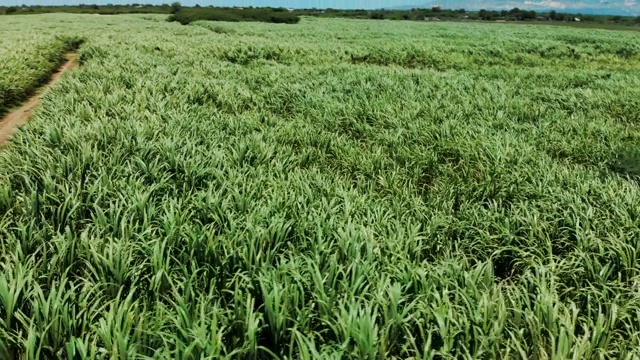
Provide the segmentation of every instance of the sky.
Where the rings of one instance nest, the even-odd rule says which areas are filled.
[[[265,6],[295,8],[314,8],[361,9],[428,7],[440,5],[444,8],[464,8],[469,10],[490,9],[510,9],[516,7],[533,10],[556,10],[569,12],[596,13],[640,16],[640,0],[179,0],[183,5],[190,6],[197,4],[204,6],[212,5],[219,6]],[[0,0],[0,5],[10,6],[23,4],[32,5],[62,5],[95,4],[101,5],[112,4],[145,3],[157,4],[170,3],[176,0]]]

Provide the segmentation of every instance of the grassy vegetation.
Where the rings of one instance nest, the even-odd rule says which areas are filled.
[[[37,32],[14,27],[6,27],[3,31],[3,35],[0,39],[0,81],[0,116],[4,115],[7,110],[35,92],[37,88],[48,80],[51,74],[60,64],[66,51],[77,46],[80,40],[75,37],[60,37],[53,34],[42,35]]]
[[[199,20],[241,22],[239,21],[282,23],[298,23],[301,16],[309,16],[313,17],[388,20],[433,21],[445,20],[452,21],[500,21],[523,22],[539,24],[553,24],[619,30],[640,30],[640,16],[588,15],[552,11],[548,12],[539,12],[516,8],[508,10],[490,10],[468,11],[464,9],[442,9],[438,6],[430,8],[416,8],[404,10],[392,10],[384,9],[372,10],[308,9],[261,8],[247,7],[202,7],[198,5],[191,7],[183,7],[178,1],[169,5],[165,4],[156,6],[136,4],[126,5],[114,5],[44,6],[0,7],[0,13],[7,15],[64,12],[72,13],[115,14],[147,13],[170,14],[169,21],[178,21],[184,25]]]
[[[632,33],[553,27],[448,23],[404,23],[306,18],[296,27],[277,24],[196,22],[190,26],[147,20],[139,16],[35,15],[0,23],[2,32],[18,23],[37,32],[81,33],[87,38],[79,53],[83,66],[68,73],[47,96],[32,120],[0,155],[0,357],[88,358],[394,358],[635,358],[640,356],[640,224],[637,150],[640,144],[640,42]]]
[[[462,9],[442,9],[438,7],[431,8],[417,8],[406,10],[340,10],[336,9],[316,10],[297,10],[293,13],[302,16],[309,16],[329,18],[342,18],[388,20],[429,21],[459,21],[472,22],[479,21],[492,22],[496,21],[523,22],[530,24],[550,24],[609,29],[617,30],[621,29],[630,30],[640,30],[640,16],[587,15],[552,11],[544,12],[514,8],[509,10],[485,10],[473,11]]]
[[[562,26],[572,27],[580,29],[598,29],[620,31],[640,31],[640,22],[634,24],[628,23],[621,23],[599,22],[539,22],[535,24],[543,25]]]
[[[231,8],[204,8],[194,7],[192,8],[182,8],[169,17],[168,21],[177,21],[184,25],[200,20],[215,21],[238,22],[246,21],[253,22],[283,23],[288,24],[297,24],[300,20],[300,16],[290,13],[287,9],[281,8],[249,8],[245,9]]]
[[[32,14],[55,13],[95,14],[109,15],[120,14],[167,14],[171,13],[172,7],[166,4],[160,5],[145,5],[139,4],[117,5],[105,5],[89,4],[83,5],[47,6],[38,5],[26,6],[18,6],[0,7],[0,13],[9,15]]]

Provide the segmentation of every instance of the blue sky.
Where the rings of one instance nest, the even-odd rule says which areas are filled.
[[[640,16],[640,0],[180,0],[184,5],[191,6],[197,4],[205,6],[209,5],[224,6],[267,6],[297,8],[333,8],[356,9],[362,8],[367,9],[394,8],[407,6],[428,7],[435,5],[440,5],[445,8],[463,8],[473,10],[484,9],[509,9],[516,7],[541,11],[553,9],[561,11],[574,12],[615,14]],[[104,5],[108,4],[147,3],[157,4],[168,3],[176,0],[0,0],[0,5],[76,5],[82,3]]]

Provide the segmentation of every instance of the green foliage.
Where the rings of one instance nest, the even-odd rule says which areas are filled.
[[[178,13],[182,8],[182,6],[179,2],[175,2],[171,4],[171,13],[174,14]]]
[[[44,98],[34,117],[0,153],[0,358],[341,359],[413,358],[534,359],[632,359],[640,357],[640,261],[640,189],[636,180],[612,170],[618,155],[640,144],[640,57],[630,51],[640,46],[634,33],[569,28],[467,23],[353,21],[341,19],[303,19],[297,27],[256,22],[220,23],[201,21],[187,27],[139,16],[51,15],[15,17],[0,22],[2,49],[21,38],[17,29],[30,29],[25,38],[49,44],[48,34],[85,36],[79,53],[83,66],[66,74]],[[38,57],[21,57],[24,71]]]
[[[537,13],[531,10],[524,10],[516,8],[501,11],[491,10],[467,11],[463,9],[443,9],[438,6],[430,8],[415,8],[408,10],[337,10],[333,9],[319,10],[296,10],[294,14],[318,17],[335,17],[365,19],[413,20],[421,21],[434,19],[443,20],[475,21],[479,20],[486,21],[523,21],[535,23],[575,24],[575,18],[580,19],[580,24],[588,23],[595,27],[609,28],[612,24],[637,30],[637,18],[620,16],[614,17],[603,15],[588,15],[551,12],[547,13]]]
[[[295,24],[301,20],[298,16],[282,9],[266,8],[248,8],[244,9],[234,8],[199,8],[185,8],[177,12],[166,20],[171,22],[176,21],[184,25],[200,20],[216,21],[239,22],[244,21]]]
[[[71,5],[59,6],[45,6],[37,5],[17,7],[10,7],[12,10],[11,14],[27,14],[50,13],[84,13],[110,15],[117,14],[169,14],[171,10],[170,5],[142,5],[138,4],[118,5],[109,4],[107,5],[97,5],[81,5],[75,6]],[[8,11],[6,14],[10,14]]]
[[[235,30],[227,26],[214,25],[208,26],[207,27],[209,30],[219,34],[235,34],[236,32]]]
[[[640,152],[639,147],[635,146],[623,150],[620,154],[618,154],[612,163],[612,170],[619,173],[624,176],[629,176],[636,179],[640,180]]]
[[[9,28],[2,33],[4,38],[0,45],[0,86],[0,116],[4,114],[10,107],[14,106],[35,92],[37,88],[48,81],[52,72],[62,63],[64,53],[77,48],[82,41],[81,37],[70,36],[40,35],[36,32],[15,27]],[[13,24],[12,20],[7,20],[7,24]]]
[[[26,14],[63,12],[68,13],[119,14],[172,14],[167,18],[168,22],[177,21],[186,24],[198,20],[225,21],[235,22],[244,21],[254,21],[280,23],[297,23],[300,16],[352,18],[357,19],[377,19],[422,21],[427,20],[490,21],[524,21],[534,23],[552,23],[573,26],[577,24],[586,27],[595,27],[616,30],[620,29],[639,30],[639,17],[624,16],[590,15],[550,12],[545,14],[516,8],[498,11],[493,10],[467,11],[463,9],[443,9],[439,6],[434,6],[430,8],[414,8],[410,10],[376,10],[296,9],[287,14],[289,10],[282,8],[238,8],[210,7],[206,9],[197,4],[186,12],[179,16],[174,16],[184,8],[179,2],[174,2],[171,6],[166,4],[156,6],[148,4],[107,5],[49,6],[33,5],[35,6],[10,7],[7,14]],[[4,8],[0,6],[0,11],[5,12]],[[576,23],[575,18],[581,20]]]
[[[384,12],[372,12],[370,16],[371,19],[382,20],[386,17],[385,16]]]

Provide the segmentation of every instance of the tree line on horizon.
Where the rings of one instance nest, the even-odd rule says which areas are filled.
[[[302,16],[351,18],[358,19],[427,21],[450,20],[499,21],[536,21],[559,22],[579,22],[633,26],[640,26],[640,16],[596,15],[566,13],[553,10],[546,12],[539,12],[516,8],[509,10],[487,10],[471,11],[463,9],[443,9],[438,6],[427,8],[414,8],[405,10],[383,9],[376,10],[356,9],[352,10],[334,9],[295,9],[264,7],[220,7],[196,5],[192,7],[182,6],[178,1],[170,5],[166,4],[158,5],[134,3],[126,5],[106,4],[108,5],[83,4],[71,6],[23,6],[0,7],[0,14],[12,15],[61,12],[72,13],[90,13],[108,15],[119,14],[142,13],[170,14],[168,21],[175,21],[185,24],[198,20],[223,21],[254,21],[296,24]]]

